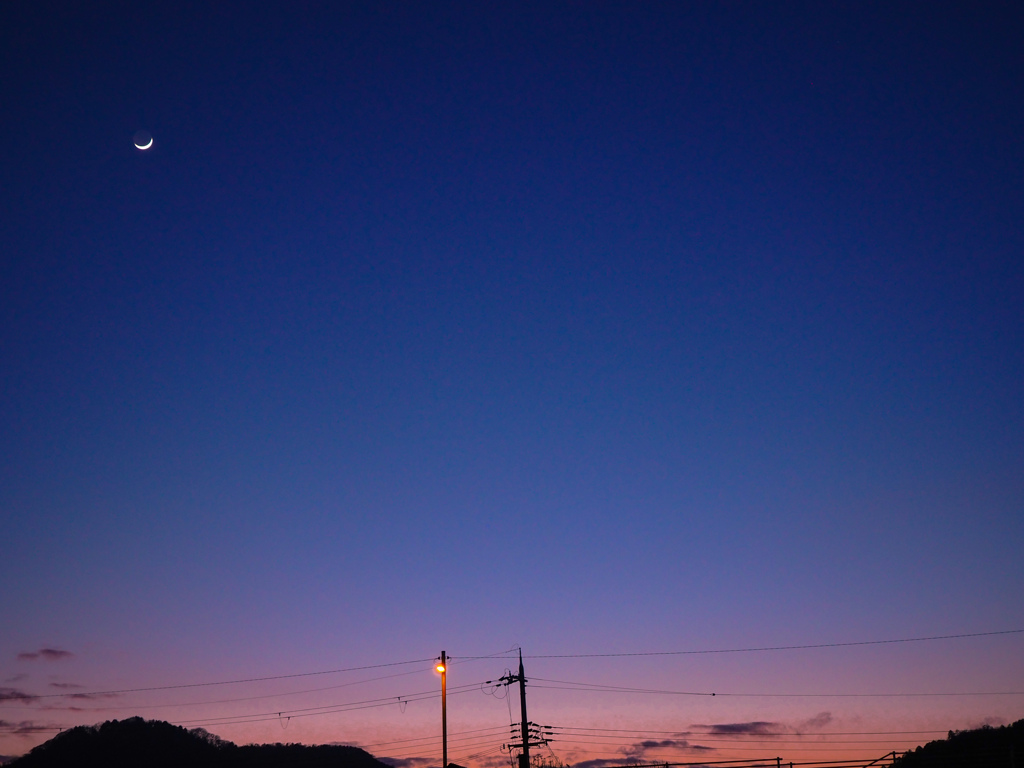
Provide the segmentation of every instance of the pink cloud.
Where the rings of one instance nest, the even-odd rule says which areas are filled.
[[[22,652],[17,655],[18,660],[25,661],[33,661],[37,660],[54,661],[72,657],[75,654],[65,650],[50,648],[44,648],[33,652]]]

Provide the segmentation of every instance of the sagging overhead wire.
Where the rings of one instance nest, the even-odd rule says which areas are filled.
[[[824,744],[830,746],[836,744],[869,744],[920,743],[921,737],[942,735],[946,731],[841,732],[817,731],[806,732],[792,731],[757,731],[746,733],[729,734],[688,730],[678,731],[650,731],[591,728],[567,726],[553,726],[553,737],[559,744],[582,743],[611,746],[628,746],[647,741],[653,742],[657,747],[670,748],[679,744],[707,743],[726,744]]]
[[[758,736],[908,736],[946,735],[947,731],[932,730],[930,731],[759,731]],[[582,731],[600,733],[618,733],[631,734],[635,738],[671,736],[702,737],[716,735],[713,733],[700,733],[692,731],[660,731],[638,730],[631,728],[593,728],[581,726],[565,725],[552,725],[551,728],[560,731]]]
[[[903,638],[810,644],[775,646],[764,646],[737,648],[636,652],[618,652],[563,654],[523,654],[524,659],[595,658],[666,656],[743,653],[849,647],[909,643],[998,636],[1024,633],[1024,628],[997,631]],[[502,658],[498,656],[462,656],[457,658],[469,659],[488,658]]]
[[[524,655],[524,658],[537,659],[635,657],[743,653],[881,645],[998,636],[1024,633],[1024,629],[1008,630],[890,639],[810,644],[779,646],[764,646],[740,648],[663,651]],[[309,677],[432,662],[432,657],[411,660],[289,674],[170,685],[88,691],[75,693],[77,697],[200,688]],[[473,660],[505,658],[516,648],[491,654],[474,656],[468,655],[451,657],[455,664]],[[36,694],[35,699],[66,697],[68,693]]]
[[[850,693],[759,693],[737,692],[702,692],[628,687],[549,679],[534,677],[531,680],[532,687],[559,690],[569,690],[591,692],[708,697],[810,698],[862,698],[917,697],[1019,696],[1024,695],[1024,691],[916,692]]]
[[[424,691],[399,697],[391,696],[348,703],[325,705],[300,709],[273,711],[243,715],[193,719],[173,722],[173,724],[183,726],[216,725],[263,722],[267,720],[276,720],[283,714],[294,718],[316,716],[335,713],[395,705],[398,698],[411,702],[440,698],[440,691]],[[449,696],[478,691],[480,682],[448,689],[447,695]]]
[[[431,662],[433,658],[426,658],[412,660],[318,671],[220,681],[134,688],[83,692],[76,692],[76,696],[100,696],[104,695],[171,690],[260,682],[316,676],[415,664],[423,664]],[[60,694],[41,694],[34,698],[54,698],[69,695],[62,693]]]
[[[502,725],[461,731],[450,732],[448,736],[461,736],[469,734],[491,733],[498,734],[503,734],[507,731],[506,726]],[[362,745],[364,747],[373,747],[424,741],[436,741],[436,735],[422,737],[415,737],[390,741],[373,743]]]
[[[453,738],[449,738],[447,745],[465,751],[491,747],[502,741],[501,734],[481,734],[481,735]],[[385,751],[398,749],[407,751],[412,750],[418,751],[429,750],[442,747],[442,739],[440,734],[427,741],[421,741],[414,744],[408,744],[386,748]],[[359,744],[360,747],[365,749],[368,745]]]
[[[294,691],[279,692],[242,697],[194,702],[147,704],[130,704],[131,708],[136,710],[185,707],[270,699],[334,690],[393,678],[422,674],[422,669],[388,675],[383,675],[330,686]],[[111,711],[120,711],[125,709],[125,705],[116,706],[79,708],[78,711],[98,712]],[[62,694],[71,697],[78,696],[77,692]]]

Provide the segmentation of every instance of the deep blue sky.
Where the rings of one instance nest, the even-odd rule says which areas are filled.
[[[0,507],[4,531],[0,569],[0,678],[38,695],[53,681],[15,657],[48,646],[74,653],[73,683],[93,689],[277,674],[522,646],[526,654],[663,650],[831,642],[1024,628],[1024,227],[1024,13],[1018,3],[442,3],[372,3],[237,8],[203,3],[4,4],[0,20]],[[954,646],[903,687],[936,686],[937,669],[964,671],[946,689],[1024,689],[1020,640],[999,647]],[[968,706],[970,717],[1024,717],[1024,696]],[[744,687],[756,672],[722,668],[708,685]],[[881,691],[908,662],[870,665]],[[19,719],[68,725],[73,715],[17,714]],[[156,138],[145,154],[131,144],[140,128]],[[847,693],[861,673],[818,686]]]

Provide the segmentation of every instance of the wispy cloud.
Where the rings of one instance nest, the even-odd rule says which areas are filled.
[[[822,712],[807,720],[799,724],[798,730],[803,731],[818,730],[827,726],[833,722],[834,718],[831,712]]]
[[[736,723],[702,724],[693,725],[694,729],[707,735],[717,735],[773,737],[819,730],[834,723],[835,719],[831,712],[823,711],[812,717],[796,724],[768,721],[753,721]]]
[[[56,682],[52,682],[48,685],[51,687],[63,690],[80,689],[84,687],[84,686],[77,684],[72,683]]]
[[[69,693],[57,698],[49,699],[38,708],[42,711],[67,712],[102,712],[107,710],[102,707],[87,707],[79,706],[71,702],[82,702],[103,701],[120,698],[120,694],[109,693],[101,694],[77,693]]]
[[[509,765],[509,760],[507,755],[495,755],[478,758],[473,759],[470,763],[475,766],[481,766],[484,768],[504,768]]]
[[[35,701],[38,697],[21,690],[13,688],[3,687],[0,690],[0,701],[19,701],[25,703],[30,703]]]
[[[665,756],[657,754],[665,750],[670,750],[677,755],[681,753],[693,756],[704,755],[716,751],[716,748],[695,743],[687,738],[682,738],[687,733],[680,733],[671,738],[638,740],[617,750],[623,757],[609,757],[584,760],[572,763],[572,768],[620,768],[637,765],[638,763],[663,761]]]
[[[648,759],[640,755],[631,755],[621,758],[600,758],[581,761],[572,763],[572,768],[620,768],[634,766],[641,762],[659,762],[659,759]],[[686,749],[692,753],[704,753],[713,751],[713,748],[696,745],[689,745]]]
[[[645,740],[637,743],[633,749],[644,750],[666,748],[677,748],[686,749],[692,746],[688,740],[684,739],[663,739],[659,740]]]
[[[22,652],[17,655],[17,659],[23,661],[34,661],[38,660],[51,661],[55,661],[73,657],[74,654],[66,650],[51,648],[42,648],[37,651],[27,652]]]
[[[65,698],[75,700],[93,701],[96,700],[107,700],[117,698],[121,695],[120,694],[110,693],[94,694],[86,693],[74,693],[70,694],[67,694]]]
[[[57,730],[53,726],[29,721],[11,722],[13,721],[0,720],[0,730],[17,735],[29,735],[42,732],[48,732]]]
[[[395,768],[418,768],[438,762],[437,758],[419,757],[400,758],[386,757],[377,757],[380,761]]]
[[[635,758],[604,758],[600,759],[594,759],[582,761],[574,763],[572,768],[614,768],[618,766],[625,766],[637,763]]]
[[[766,736],[779,735],[780,730],[784,728],[780,723],[764,721],[751,721],[753,722],[703,725],[694,726],[699,729],[707,729],[707,733],[711,735],[753,735]]]
[[[650,752],[668,749],[678,752],[702,752],[713,751],[715,748],[692,743],[689,739],[679,738],[667,738],[665,739],[651,739],[639,741],[626,747],[621,750],[629,759],[634,761],[647,758]]]

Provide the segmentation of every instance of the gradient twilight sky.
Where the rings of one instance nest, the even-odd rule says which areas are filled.
[[[1024,7],[1013,3],[484,2],[263,4],[6,2],[0,8],[0,622],[0,754],[19,754],[66,726],[137,714],[202,726],[232,741],[346,741],[415,766],[440,763],[436,654],[451,653],[450,731],[483,729],[450,754],[469,766],[502,765],[509,703],[479,690],[513,664],[511,647],[526,655],[531,719],[565,728],[620,728],[617,738],[563,734],[551,746],[563,761],[881,754],[971,726],[1024,718],[1024,633],[870,646],[724,654],[570,659],[539,656],[809,645],[1024,629]],[[245,684],[100,695],[93,692],[284,675],[406,662],[414,664]],[[721,694],[711,697],[568,690],[542,680]],[[308,708],[373,700],[388,706],[322,714]],[[131,143],[140,128],[156,139],[145,153]]]

